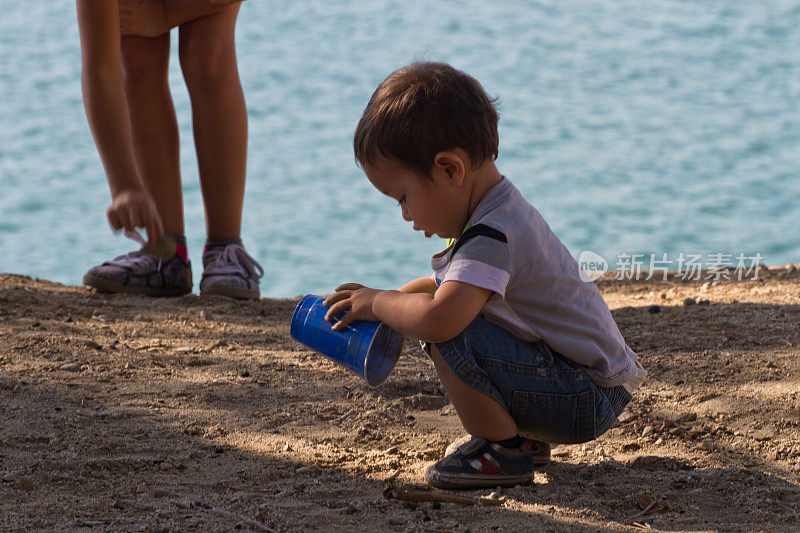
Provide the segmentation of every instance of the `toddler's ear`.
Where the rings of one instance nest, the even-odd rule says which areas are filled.
[[[465,162],[458,153],[450,151],[446,151],[437,153],[434,159],[434,167],[442,172],[450,179],[455,181],[457,185],[461,185],[464,179],[466,167]]]

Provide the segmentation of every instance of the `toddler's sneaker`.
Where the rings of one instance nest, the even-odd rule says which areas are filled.
[[[546,442],[530,439],[533,444],[531,451],[535,466],[541,466],[549,463],[551,459],[551,445]],[[473,439],[472,435],[466,433],[465,435],[454,441],[446,448],[445,455],[449,455],[457,450],[462,445]],[[525,436],[524,432],[521,436]]]
[[[426,481],[434,487],[446,489],[472,489],[501,486],[512,486],[529,483],[534,473],[535,466],[547,463],[549,459],[549,444],[518,436],[518,445],[509,447],[497,442],[491,442],[479,437],[471,437],[468,441],[460,445],[457,449],[429,467],[425,474]]]
[[[115,258],[89,270],[83,278],[83,284],[93,288],[99,292],[116,293],[141,294],[152,296],[178,296],[190,293],[192,289],[191,263],[185,258],[185,246],[183,256],[174,252],[168,257],[147,252],[144,248]]]
[[[204,270],[200,285],[200,295],[219,295],[242,299],[256,299],[260,298],[259,281],[264,274],[263,269],[259,263],[247,253],[239,241],[222,245],[209,244],[205,247],[203,255]]]

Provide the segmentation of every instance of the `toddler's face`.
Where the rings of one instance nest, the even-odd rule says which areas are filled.
[[[452,184],[434,174],[433,180],[420,176],[396,162],[383,158],[374,165],[364,165],[365,173],[372,184],[382,193],[398,201],[404,220],[412,222],[414,230],[423,231],[426,237],[437,235],[443,238],[457,238],[463,229],[465,222],[462,212],[460,197]]]

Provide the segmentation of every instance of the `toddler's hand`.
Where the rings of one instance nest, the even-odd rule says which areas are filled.
[[[336,288],[336,293],[326,298],[322,305],[330,308],[324,317],[328,321],[333,321],[339,313],[347,311],[345,315],[332,326],[333,331],[339,331],[355,320],[376,321],[380,319],[372,312],[372,305],[376,296],[384,291],[368,288],[356,283],[347,283]]]
[[[111,227],[115,230],[135,231],[136,226],[146,228],[149,243],[155,243],[164,235],[164,228],[153,199],[145,190],[124,190],[117,195],[107,210],[107,216]]]

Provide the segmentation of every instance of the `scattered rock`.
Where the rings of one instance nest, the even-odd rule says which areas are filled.
[[[144,494],[149,492],[149,489],[147,485],[148,484],[142,483],[137,486],[137,487],[135,491],[137,494]]]
[[[650,305],[647,309],[648,312],[652,314],[655,314],[660,312],[661,310],[660,306],[658,305]]]
[[[688,412],[690,413],[685,413],[676,418],[675,421],[677,423],[684,423],[694,421],[697,419],[697,415],[692,412]]]
[[[240,373],[240,377],[245,378],[250,377],[250,375],[249,371],[246,370]]]
[[[630,422],[636,419],[637,415],[629,411],[624,411],[618,418],[618,419],[621,424],[625,424]]]
[[[358,511],[357,507],[353,504],[352,503],[348,505],[345,511],[348,514],[353,514],[357,512]]]
[[[81,341],[84,346],[94,349],[98,350],[102,350],[102,345],[90,339],[82,339]]]
[[[710,439],[706,439],[701,442],[700,447],[704,450],[711,452],[715,449],[715,445]]]
[[[668,419],[664,419],[659,429],[659,432],[663,432],[665,430],[674,426],[675,422],[672,420]]]
[[[383,454],[388,455],[394,454],[398,452],[399,449],[398,446],[392,446],[383,451]]]
[[[695,299],[690,297],[685,299],[684,300],[683,304],[686,306],[689,306],[694,305],[697,303]]]
[[[77,363],[70,363],[59,366],[59,370],[67,371],[72,372],[81,372],[83,363],[79,362],[75,362]]]
[[[706,299],[702,299],[698,301],[697,300],[697,305],[703,306],[706,305],[710,305],[710,300]]]
[[[651,435],[655,433],[655,429],[653,425],[649,425],[644,427],[642,433],[642,437],[646,437]]]
[[[34,490],[35,486],[34,481],[27,477],[19,477],[16,481],[19,489],[26,491],[30,491]]]
[[[659,437],[655,442],[654,444],[657,445],[659,445],[663,444],[664,441],[663,438]]]
[[[317,471],[318,467],[315,465],[307,465],[295,469],[296,474],[297,473],[312,473]]]
[[[153,496],[156,497],[175,497],[175,495],[168,490],[163,488],[154,488],[152,492]]]

